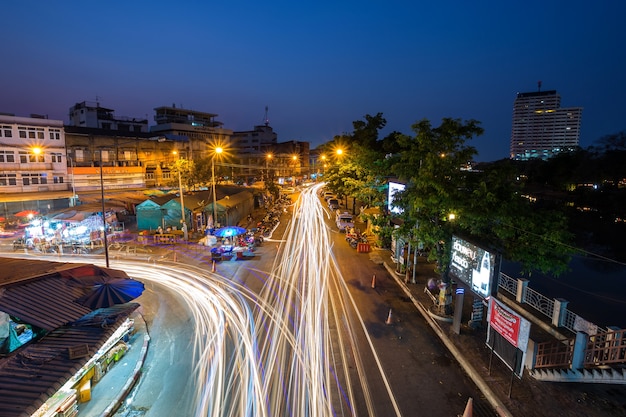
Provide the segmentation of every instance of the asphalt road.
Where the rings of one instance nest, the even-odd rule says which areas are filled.
[[[333,232],[334,244],[332,248],[351,296],[355,302],[387,376],[402,416],[453,416],[462,414],[469,397],[473,398],[476,409],[490,409],[476,385],[471,381],[415,307],[392,279],[382,264],[382,258],[389,258],[389,251],[375,249],[369,253],[359,253],[346,242],[343,233]],[[385,402],[376,408],[376,416],[395,415]],[[332,221],[328,221],[330,229],[336,230]],[[370,361],[365,367],[374,367]],[[374,275],[376,280],[371,288]]]

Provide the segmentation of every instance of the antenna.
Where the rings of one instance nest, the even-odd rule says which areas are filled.
[[[266,104],[265,109],[265,113],[264,122],[265,126],[269,126],[268,111],[268,107]]]
[[[540,93],[541,89],[542,82],[540,79],[538,82],[538,90]]]

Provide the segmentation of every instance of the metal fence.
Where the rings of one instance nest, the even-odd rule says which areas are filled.
[[[575,313],[567,309],[563,309],[562,311],[558,308],[565,300],[559,300],[551,299],[536,291],[528,286],[529,281],[524,279],[513,278],[501,272],[498,286],[514,296],[519,304],[525,304],[532,307],[539,312],[548,318],[550,322],[560,327],[563,327],[575,333],[582,330],[592,335],[598,332],[606,332],[608,329],[602,329],[593,323],[589,322]]]

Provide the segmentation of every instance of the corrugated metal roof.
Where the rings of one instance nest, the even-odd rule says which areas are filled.
[[[122,323],[140,304],[128,303],[96,311],[71,324],[58,328],[41,339],[22,348],[7,357],[0,359],[0,412],[3,417],[27,417],[33,413],[80,369],[111,336]],[[70,359],[69,349],[86,343],[89,349],[89,355],[85,357]]]
[[[140,304],[134,303],[121,304],[93,311],[75,301],[93,289],[93,284],[104,277],[115,278],[129,278],[124,271],[102,268],[94,265],[5,258],[0,258],[0,310],[34,326],[50,332],[43,337],[30,342],[0,359],[0,417],[30,416],[34,412],[89,360],[119,326]],[[90,355],[81,358],[69,359],[69,348],[87,344]]]
[[[61,264],[56,268],[48,264],[47,274],[37,279],[31,277],[0,287],[0,310],[18,318],[25,322],[38,327],[47,331],[51,331],[70,322],[74,321],[94,310],[78,303],[78,299],[92,290],[92,278],[101,276],[128,277],[123,271],[107,269],[87,264]],[[22,269],[29,269],[31,265],[22,265]],[[26,260],[20,260],[24,263],[31,262]]]

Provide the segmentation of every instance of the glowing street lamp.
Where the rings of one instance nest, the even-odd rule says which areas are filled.
[[[269,180],[269,172],[268,165],[269,161],[273,158],[273,155],[271,153],[267,153],[266,156],[265,165],[266,181]]]
[[[213,154],[211,159],[212,177],[212,183],[213,205],[213,223],[215,228],[217,223],[217,219],[216,196],[216,192],[215,169],[215,157],[221,155],[224,151],[223,147],[218,146],[214,148]]]

